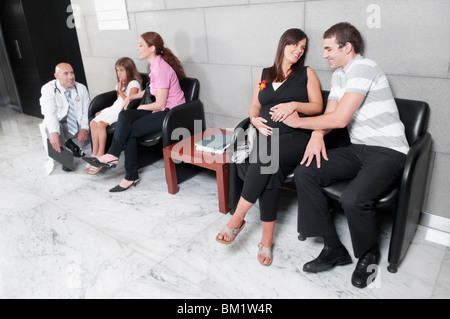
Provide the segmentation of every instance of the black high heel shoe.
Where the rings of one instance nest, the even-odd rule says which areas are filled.
[[[111,191],[108,192],[122,192],[128,190],[129,188],[133,186],[136,187],[139,182],[139,180],[135,180],[137,181],[133,181],[133,183],[127,187],[125,188],[124,188],[119,185],[118,185],[115,187],[109,190]]]
[[[82,159],[91,165],[100,168],[106,168],[111,169],[117,167],[117,164],[114,163],[119,161],[118,160],[114,160],[104,163],[100,162],[97,158],[93,157],[83,157]]]

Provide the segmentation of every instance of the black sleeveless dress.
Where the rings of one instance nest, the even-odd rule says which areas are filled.
[[[261,105],[261,109],[260,116],[268,121],[266,125],[275,129],[279,129],[280,136],[281,135],[294,132],[297,130],[292,128],[281,122],[275,122],[271,119],[270,110],[273,107],[281,103],[296,102],[309,103],[307,88],[308,79],[307,76],[307,67],[302,68],[289,78],[275,91],[272,82],[268,82],[266,88],[260,92],[258,97]],[[266,78],[267,69],[264,69],[262,73],[262,79]],[[303,114],[299,113],[299,116],[303,117]]]
[[[243,190],[241,196],[249,202],[254,203],[265,189],[282,188],[286,176],[301,162],[305,150],[310,138],[311,131],[302,129],[294,129],[281,122],[275,122],[271,119],[270,110],[273,107],[281,103],[294,102],[309,103],[307,88],[308,79],[307,74],[307,67],[303,67],[290,77],[275,91],[272,82],[267,82],[267,87],[259,92],[259,99],[261,106],[260,116],[268,121],[266,125],[279,130],[279,137],[278,141],[271,137],[267,138],[259,133],[257,141],[257,145],[266,145],[267,149],[263,149],[255,147],[247,160],[243,163],[237,165],[237,169],[238,175],[244,182]],[[268,154],[273,158],[271,151],[273,143],[278,143],[279,164],[276,170],[273,174],[261,174],[261,168],[269,166],[274,163],[267,163],[267,156],[264,162],[257,153]],[[262,79],[266,78],[267,68],[262,71]],[[267,140],[267,144],[261,143],[261,139]],[[300,118],[306,115],[299,113]]]

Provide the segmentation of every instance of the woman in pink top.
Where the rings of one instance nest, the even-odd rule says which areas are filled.
[[[137,139],[143,136],[160,131],[166,114],[169,110],[185,102],[184,94],[180,87],[179,81],[185,77],[183,69],[180,62],[170,49],[164,47],[164,42],[160,35],[154,32],[147,32],[140,36],[137,50],[140,54],[140,59],[147,59],[150,64],[150,94],[156,97],[156,101],[149,104],[142,104],[136,109],[127,109],[130,101],[144,98],[145,91],[127,97],[123,103],[125,110],[120,113],[112,144],[107,154],[97,158],[83,158],[90,164],[97,167],[105,167],[112,168],[117,166],[121,151],[125,150],[125,162],[126,174],[124,179],[109,192],[119,192],[127,190],[132,186],[136,186],[139,181],[138,168],[138,146]]]

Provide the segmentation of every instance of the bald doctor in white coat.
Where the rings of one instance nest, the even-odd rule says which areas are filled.
[[[71,65],[66,63],[59,63],[55,69],[55,80],[50,81],[42,87],[40,100],[41,112],[44,116],[44,120],[40,127],[45,146],[47,149],[47,137],[56,152],[60,153],[62,147],[66,146],[70,150],[77,156],[82,155],[82,148],[88,144],[89,138],[89,129],[88,110],[90,102],[89,94],[87,88],[82,84],[75,81],[75,76],[74,71]],[[67,122],[67,118],[69,110],[69,103],[65,93],[68,89],[70,93],[70,99],[73,103],[77,124],[77,131],[75,134],[69,133]],[[50,159],[47,165],[47,172],[50,174],[53,169],[53,160]],[[67,171],[67,167],[62,168]],[[79,152],[76,148],[79,147]]]

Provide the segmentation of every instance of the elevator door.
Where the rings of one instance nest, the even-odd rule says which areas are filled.
[[[85,78],[79,45],[75,29],[67,26],[66,22],[69,15],[66,8],[71,4],[69,0],[0,0],[0,20],[3,30],[5,43],[19,96],[23,113],[42,118],[39,102],[41,87],[53,78],[56,65],[61,62],[67,62],[73,65],[77,77],[77,81],[85,83]]]
[[[0,107],[8,106],[12,106],[16,109],[20,109],[20,104],[17,92],[13,75],[9,61],[4,41],[3,32],[0,24]]]

